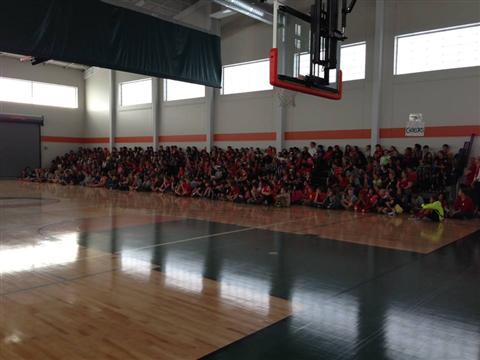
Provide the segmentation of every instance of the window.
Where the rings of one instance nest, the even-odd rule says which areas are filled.
[[[205,86],[201,85],[184,82],[171,80],[164,80],[164,101],[170,101],[192,99],[205,97]]]
[[[273,89],[269,79],[269,60],[267,59],[246,63],[224,66],[223,69],[223,85],[222,94],[226,95],[259,91],[271,90]]]
[[[343,45],[340,54],[343,82],[355,80],[365,79],[366,55],[366,44],[365,42]],[[309,53],[300,54],[300,75],[308,75],[310,71]],[[331,70],[330,77],[330,82],[332,83],[336,82],[336,71]]]
[[[120,84],[120,107],[126,107],[138,105],[151,104],[152,102],[152,79],[143,79],[129,82],[125,82]]]
[[[394,74],[397,75],[423,72],[476,66],[480,66],[480,24],[471,24],[467,25],[423,32],[401,35],[395,37],[395,53]]]
[[[349,81],[356,80],[365,79],[366,57],[366,42],[350,44],[341,47],[341,65],[343,81]]]
[[[0,77],[0,101],[22,103],[24,104],[39,105],[68,108],[78,108],[78,88],[70,86],[61,85],[37,82],[26,80]]]
[[[32,91],[33,95],[34,103],[39,105],[54,106],[61,106],[71,108],[78,108],[77,97],[77,88],[68,86],[55,85],[42,83],[32,82]]]

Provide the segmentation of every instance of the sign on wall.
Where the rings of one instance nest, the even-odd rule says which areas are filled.
[[[405,136],[410,137],[423,137],[425,133],[425,123],[423,120],[423,115],[420,113],[413,113],[409,115],[409,119],[406,125],[405,132]]]

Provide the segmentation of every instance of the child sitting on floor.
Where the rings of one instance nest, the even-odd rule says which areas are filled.
[[[348,188],[344,193],[342,197],[341,203],[342,207],[346,210],[354,210],[356,204],[358,200],[355,194],[354,193],[354,189],[352,188]]]
[[[437,196],[433,195],[430,199],[430,203],[422,205],[422,210],[416,214],[417,219],[427,218],[435,222],[444,222],[444,210],[442,205]]]
[[[457,219],[470,219],[474,217],[474,213],[475,207],[472,199],[466,194],[464,189],[461,187],[458,193],[458,196],[455,202],[453,211],[451,213],[451,217]]]

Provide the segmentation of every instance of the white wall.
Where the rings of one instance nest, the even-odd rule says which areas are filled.
[[[110,86],[110,70],[99,68],[90,68],[85,75],[86,101],[85,124],[85,135],[87,138],[102,137],[109,137],[109,121],[110,117],[109,108],[110,96],[109,92]]]
[[[205,98],[200,99],[182,100],[176,101],[164,102],[162,108],[160,124],[160,135],[191,135],[206,134],[206,127]]]
[[[217,102],[214,125],[215,133],[219,134],[263,132],[272,132],[274,127],[273,118],[272,91],[265,91],[256,93],[225,95],[219,95]]]
[[[0,59],[0,76],[50,83],[73,86],[78,87],[78,109],[72,109],[44,106],[22,104],[5,102],[0,102],[0,112],[45,116],[45,121],[41,131],[42,136],[58,137],[83,138],[84,134],[85,100],[85,89],[83,76],[83,72],[80,70],[64,68],[54,65],[44,64],[33,66],[29,63],[21,62],[17,59],[1,56]],[[65,142],[42,142],[42,161],[43,165],[48,165],[53,158],[70,150],[78,147],[79,143]]]

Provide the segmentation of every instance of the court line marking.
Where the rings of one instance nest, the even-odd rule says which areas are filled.
[[[173,241],[164,243],[150,245],[133,249],[129,249],[122,251],[117,252],[113,254],[118,254],[131,252],[135,251],[148,249],[158,247],[183,243],[201,239],[208,238],[216,237],[233,234],[255,230],[264,230],[270,226],[274,226],[299,221],[298,219],[279,223],[274,223],[257,227],[251,227],[234,230],[211,234],[202,235],[194,237],[183,239]],[[239,225],[226,224],[224,225],[241,226]],[[299,220],[306,220],[311,218],[310,216],[309,218],[301,219]]]
[[[162,246],[171,245],[188,242],[205,238],[217,237],[220,236],[227,235],[255,230],[267,230],[279,232],[289,234],[295,235],[299,235],[299,233],[285,232],[287,231],[271,230],[267,228],[294,222],[309,220],[317,216],[310,216],[304,218],[281,222],[258,226],[245,228],[208,235],[203,235],[159,244],[155,244],[137,248],[133,249],[128,249],[123,251],[115,252],[115,255],[141,250],[153,248]],[[321,227],[340,224],[347,223],[358,219],[352,217],[351,219],[340,221],[315,225],[312,225],[312,227]],[[242,225],[226,224],[224,225],[240,226]],[[319,236],[314,234],[303,234],[306,235]]]

